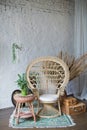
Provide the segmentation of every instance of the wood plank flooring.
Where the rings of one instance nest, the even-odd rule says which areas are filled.
[[[57,128],[51,129],[49,128],[45,129],[47,128],[43,128],[43,130],[58,130],[56,129],[61,130],[87,130],[87,112],[80,114],[76,116],[72,116],[73,119],[76,124],[75,126],[63,128]],[[14,109],[15,108],[9,108],[7,109],[1,109],[0,112],[0,130],[13,130],[13,128],[10,128],[9,125],[9,118]],[[22,130],[28,130],[29,128],[25,129],[19,129]],[[41,130],[41,128],[38,128],[36,129]],[[35,130],[35,128],[34,128],[31,130]],[[15,130],[20,130],[18,129],[17,129]]]

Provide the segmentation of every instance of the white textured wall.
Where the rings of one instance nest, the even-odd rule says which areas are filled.
[[[17,89],[17,86],[15,82],[17,79],[17,74],[25,72],[27,66],[30,62],[33,59],[40,56],[48,56],[48,55],[52,56],[56,56],[60,50],[66,51],[70,53],[71,55],[74,51],[73,46],[74,19],[73,14],[74,16],[74,4],[73,0],[22,0],[0,0],[0,108],[3,108],[12,106],[11,99],[11,95],[13,90]],[[16,43],[20,46],[22,46],[22,50],[16,50],[17,58],[16,63],[12,62],[12,43]]]

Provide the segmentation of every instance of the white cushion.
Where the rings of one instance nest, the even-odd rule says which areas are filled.
[[[58,95],[56,94],[44,94],[40,96],[39,99],[40,101],[45,102],[45,101],[48,102],[53,102],[57,100],[58,99]]]

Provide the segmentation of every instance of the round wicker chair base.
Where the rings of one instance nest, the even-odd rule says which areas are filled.
[[[52,107],[52,104],[44,104],[44,106],[37,114],[37,116],[44,118],[53,118],[61,115],[61,114],[56,108],[55,109],[53,105]]]

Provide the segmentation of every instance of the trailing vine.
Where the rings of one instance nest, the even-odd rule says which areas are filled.
[[[12,45],[12,52],[13,62],[16,61],[17,56],[16,55],[16,49],[22,50],[20,49],[22,49],[18,44],[14,43]]]

